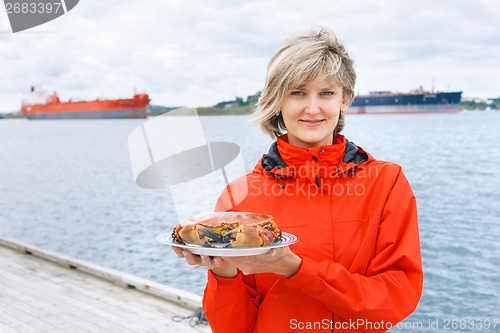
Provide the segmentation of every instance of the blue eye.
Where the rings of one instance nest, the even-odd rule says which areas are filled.
[[[320,93],[325,96],[329,96],[335,94],[331,91],[327,91]]]
[[[295,96],[299,96],[303,95],[303,92],[301,91],[293,91],[292,90],[291,95]]]

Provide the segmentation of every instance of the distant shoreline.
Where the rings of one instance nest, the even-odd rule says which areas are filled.
[[[234,106],[221,108],[219,107],[200,107],[196,108],[198,115],[208,116],[231,115],[248,115],[252,113],[255,105],[246,105],[244,106]],[[158,107],[154,107],[152,111],[148,113],[148,116],[156,116],[161,115],[178,108],[164,108]]]
[[[245,105],[243,106],[234,106],[221,108],[219,107],[200,107],[196,108],[198,115],[207,116],[239,115],[249,115],[253,113],[255,105]],[[467,102],[461,102],[459,106],[459,111],[500,111],[500,104],[483,105]],[[147,113],[148,117],[154,117],[182,107],[171,107],[153,106],[151,111]],[[26,118],[19,112],[12,112],[10,113],[0,113],[0,119]]]

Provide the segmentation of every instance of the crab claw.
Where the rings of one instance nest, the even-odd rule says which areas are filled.
[[[222,239],[224,243],[228,243],[228,247],[259,247],[269,245],[273,242],[274,236],[272,232],[264,228],[260,227],[239,226],[239,227],[232,230],[223,235]]]
[[[172,237],[179,243],[183,243],[194,244],[202,246],[211,247],[211,242],[222,242],[222,238],[218,235],[209,229],[200,225],[194,226],[178,227],[173,231]]]

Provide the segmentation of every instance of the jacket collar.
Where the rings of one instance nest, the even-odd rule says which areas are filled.
[[[337,173],[349,173],[354,174],[358,168],[366,162],[374,158],[361,148],[352,143],[340,134],[335,137],[332,145],[309,148],[300,147],[289,144],[287,135],[285,134],[277,139],[271,146],[268,153],[263,156],[254,171],[258,172],[263,170],[272,176],[278,178],[286,178],[295,177],[299,168],[304,168],[309,169],[320,166],[335,169]]]

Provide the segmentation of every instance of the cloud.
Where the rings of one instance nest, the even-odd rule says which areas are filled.
[[[0,62],[0,111],[11,111],[19,107],[21,96],[33,83],[58,90],[62,98],[128,97],[135,89],[147,91],[155,104],[172,106],[191,105],[205,106],[240,96],[244,97],[261,89],[268,59],[283,40],[292,34],[318,24],[331,26],[353,55],[359,79],[357,89],[362,92],[373,90],[408,90],[423,85],[429,88],[433,79],[439,89],[464,89],[464,96],[497,97],[500,80],[490,74],[500,66],[495,56],[500,53],[500,34],[495,22],[500,15],[500,3],[493,1],[456,0],[404,2],[394,0],[376,1],[307,1],[292,0],[285,3],[269,1],[234,1],[224,0],[205,2],[190,0],[154,1],[109,0],[105,3],[84,1],[63,17],[23,33],[9,34],[6,14],[0,15]]]

